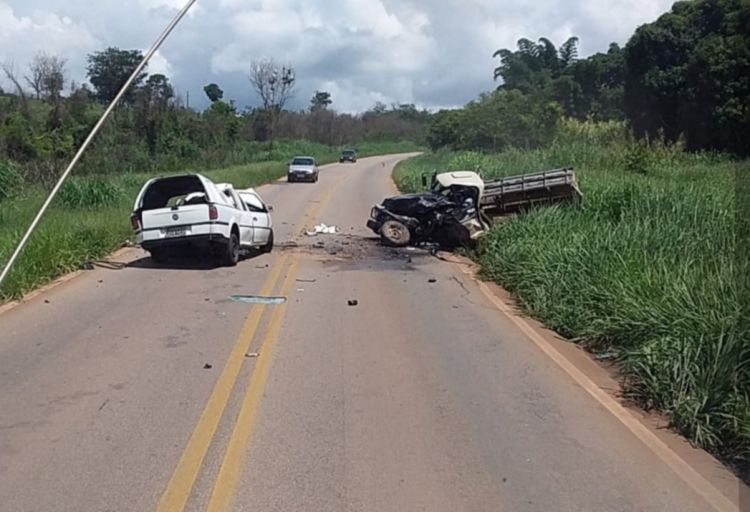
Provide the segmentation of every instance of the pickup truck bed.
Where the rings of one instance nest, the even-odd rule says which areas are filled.
[[[480,207],[485,214],[492,217],[516,212],[540,203],[553,203],[574,200],[580,200],[583,196],[578,186],[575,173],[572,168],[557,169],[503,178],[485,182],[485,189],[480,201]]]

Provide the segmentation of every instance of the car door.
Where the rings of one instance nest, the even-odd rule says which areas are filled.
[[[271,230],[271,220],[268,208],[257,194],[250,192],[242,192],[240,195],[245,205],[248,209],[252,217],[253,233],[253,245],[263,245],[268,242]]]
[[[234,190],[226,190],[225,194],[233,207],[237,210],[239,219],[238,220],[240,235],[240,241],[241,245],[251,245],[253,241],[253,230],[252,213],[247,208],[244,202]]]

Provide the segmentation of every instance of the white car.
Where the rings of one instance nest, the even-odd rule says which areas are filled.
[[[316,161],[313,157],[305,156],[296,156],[290,163],[288,171],[288,182],[306,181],[313,182],[313,183],[318,181],[319,171]]]
[[[270,252],[273,247],[273,228],[269,208],[252,188],[238,193],[230,184],[216,184],[200,174],[188,174],[177,176],[152,179],[145,184],[136,199],[131,220],[139,244],[157,261],[165,259],[171,250],[191,246],[208,249],[212,253],[221,257],[225,264],[232,266],[238,263],[241,249],[257,248],[262,252]]]

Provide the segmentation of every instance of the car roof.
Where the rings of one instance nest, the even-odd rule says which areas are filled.
[[[292,159],[313,159],[314,161],[314,157],[310,156],[300,155],[296,156]]]

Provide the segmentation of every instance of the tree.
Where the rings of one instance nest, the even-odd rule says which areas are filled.
[[[578,60],[578,37],[571,37],[557,49],[551,41],[541,37],[538,44],[526,39],[519,40],[517,50],[500,49],[493,55],[501,59],[500,65],[494,69],[494,80],[503,79],[497,90],[516,90],[526,94],[540,94],[556,101],[562,106],[566,115],[582,119],[590,117],[596,119],[621,119],[623,115],[623,75],[624,63],[621,49],[614,43],[607,54],[598,53],[586,59]]]
[[[750,10],[746,0],[700,0],[693,2],[679,2],[674,4],[671,11],[652,23],[640,27],[625,47],[625,106],[627,115],[636,134],[640,136],[656,137],[662,134],[671,141],[683,135],[689,149],[727,150],[744,155],[750,154],[747,141],[750,136],[750,49]]]
[[[560,47],[559,52],[560,60],[563,67],[566,68],[571,65],[577,60],[578,56],[578,50],[577,48],[579,40],[578,37],[571,37]]]
[[[155,74],[150,76],[149,76],[143,88],[147,93],[149,102],[149,106],[162,110],[166,109],[169,103],[174,97],[174,90],[166,76],[162,74]]]
[[[87,75],[96,92],[97,99],[105,104],[112,101],[143,58],[143,54],[138,50],[121,50],[114,47],[110,47],[103,51],[88,55],[88,62]],[[132,104],[135,96],[134,91],[146,78],[147,74],[144,70],[136,78],[132,88],[124,97],[124,102]]]
[[[204,91],[207,96],[212,103],[215,103],[222,100],[224,93],[222,89],[215,83],[211,83],[204,87]]]
[[[332,101],[330,93],[323,91],[318,91],[316,90],[314,95],[311,100],[311,104],[310,108],[311,112],[315,112],[319,111],[326,110],[328,106],[332,104]]]
[[[21,108],[21,114],[28,119],[31,116],[27,99],[26,94],[15,72],[15,68],[13,62],[6,62],[0,66],[7,78],[15,87],[17,96],[20,98]]]
[[[296,77],[294,69],[289,65],[279,65],[272,58],[260,61],[253,61],[249,80],[253,88],[260,98],[262,106],[262,112],[259,117],[266,125],[265,130],[269,141],[273,141],[275,127],[280,113],[289,99],[293,96]]]
[[[66,60],[55,56],[50,56],[43,52],[37,54],[29,65],[29,75],[24,77],[28,84],[34,90],[37,100],[42,98],[56,102],[59,98],[61,93],[65,85],[65,70]]]
[[[254,61],[251,66],[251,73],[249,77],[250,82],[253,88],[260,98],[263,108],[267,109],[282,110],[286,103],[293,95],[295,82],[296,78],[294,69],[290,66],[279,65],[272,59],[258,61]]]

